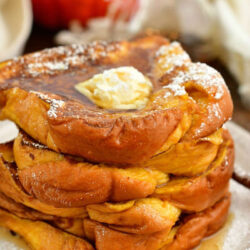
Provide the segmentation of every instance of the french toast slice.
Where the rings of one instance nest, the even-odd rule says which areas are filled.
[[[164,230],[170,230],[177,221],[182,211],[167,201],[163,201],[157,198],[145,198],[123,203],[108,203],[89,205],[87,207],[87,211],[90,219],[95,221],[104,223],[110,227],[119,231],[128,233],[139,234],[148,234]]]
[[[124,167],[110,166],[102,164],[91,164],[78,157],[78,158],[67,155],[63,155],[52,151],[45,146],[36,142],[29,137],[21,130],[14,142],[14,146],[9,144],[0,146],[0,152],[5,160],[12,160],[14,157],[16,166],[12,171],[27,194],[45,204],[62,208],[77,207],[104,202],[122,202],[152,196],[166,200],[174,204],[178,207],[189,212],[200,211],[212,205],[218,200],[227,192],[229,180],[232,174],[234,158],[234,147],[232,139],[228,131],[223,129],[217,132],[219,136],[213,135],[209,137],[202,138],[201,142],[210,143],[211,145],[218,144],[218,151],[212,161],[201,173],[197,173],[191,176],[185,176],[186,171],[192,169],[192,173],[196,171],[197,165],[189,166],[188,162],[178,170],[178,176],[173,172],[169,172],[170,176],[163,171],[161,163],[158,171],[156,164],[152,170],[147,163],[139,167],[135,166]],[[203,159],[204,155],[208,158],[208,152],[202,148],[199,152],[199,143],[194,157],[191,153],[189,160],[190,164],[196,160]],[[6,183],[9,183],[12,179],[6,170]],[[172,169],[170,163],[165,169]],[[164,156],[168,159],[168,153]],[[206,140],[213,140],[213,143]],[[188,150],[185,146],[183,150]],[[180,141],[178,144],[183,145]],[[171,157],[172,151],[169,152]]]
[[[102,250],[117,249],[115,250],[124,249],[155,250],[166,249],[164,250],[191,249],[198,245],[203,238],[212,234],[219,230],[226,221],[229,209],[230,201],[230,195],[228,194],[213,206],[201,212],[182,217],[178,224],[173,227],[169,233],[169,229],[165,229],[161,231],[149,234],[130,234],[118,231],[107,226],[107,225],[88,219],[78,220],[80,227],[75,232],[72,225],[71,233],[80,235],[76,236],[62,231],[42,221],[33,221],[20,218],[5,211],[0,208],[0,225],[9,229],[19,234],[33,250],[44,249],[44,245],[48,249],[77,249],[88,250],[93,249]],[[86,237],[90,242],[94,242],[95,248],[86,240],[82,237]]]
[[[223,130],[223,142],[220,146],[217,156],[208,169],[198,176],[189,178],[185,177],[175,177],[173,178],[163,186],[156,189],[153,196],[169,201],[176,206],[187,212],[198,212],[203,210],[213,205],[227,193],[230,179],[233,173],[235,153],[234,150],[234,144],[232,138],[230,134],[227,130]]]
[[[0,91],[1,119],[7,118],[15,122],[32,137],[55,151],[80,156],[90,161],[97,162],[123,164],[144,162],[160,150],[181,121],[188,115],[191,124],[185,136],[191,140],[206,136],[216,131],[232,115],[232,101],[228,90],[220,74],[205,64],[192,63],[189,57],[177,42],[171,43],[161,36],[148,36],[128,42],[124,41],[107,44],[103,42],[95,42],[87,46],[75,45],[50,49],[24,56],[1,64],[0,69]],[[133,67],[152,83],[152,89],[144,108],[132,110],[122,110],[101,108],[76,89],[77,84],[93,79],[99,74],[106,74],[105,71],[122,68],[120,67]]]
[[[157,186],[168,181],[168,175],[157,170],[153,170],[137,167],[118,168],[117,166],[110,166],[102,164],[92,164],[80,158],[59,154],[36,142],[21,131],[15,140],[13,148],[15,160],[17,167],[17,173],[19,180],[26,192],[46,203],[59,207],[80,207],[90,204],[94,204],[107,201],[124,201],[146,197],[153,193]]]
[[[139,235],[129,234],[115,230],[104,224],[92,220],[86,219],[84,221],[85,234],[88,239],[95,242],[96,249],[101,250],[108,250],[112,248],[119,250],[125,249],[154,250],[167,250],[192,249],[199,244],[204,237],[209,236],[220,229],[226,221],[230,204],[230,195],[228,194],[213,206],[201,212],[182,217],[176,227],[173,227],[171,231],[163,230],[152,234],[144,235]]]
[[[4,211],[4,210],[0,209],[0,225],[5,227],[21,235],[31,248],[35,250],[40,250],[44,249],[53,250],[73,250],[77,249],[82,250],[94,250],[90,243],[83,239],[64,232],[55,228],[48,224],[44,222],[40,221],[32,221],[25,219],[21,219],[16,216]]]
[[[19,203],[8,197],[4,194],[5,193],[0,192],[0,208],[5,210],[21,218],[33,220],[45,220],[50,221],[55,219],[56,217],[54,216],[42,213],[36,210],[23,205],[24,204]]]
[[[85,207],[73,208],[59,208],[42,202],[28,194],[24,191],[22,186],[21,186],[16,173],[16,168],[15,164],[6,162],[4,160],[1,156],[0,158],[0,190],[3,194],[11,199],[17,203],[20,203],[28,207],[38,211],[44,214],[52,215],[53,216],[77,218],[84,218],[87,216]]]

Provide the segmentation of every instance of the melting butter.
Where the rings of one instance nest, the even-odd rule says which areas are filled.
[[[109,109],[118,109],[122,110],[135,109],[140,109],[146,106],[150,94],[152,90],[152,85],[151,81],[135,68],[128,66],[120,67],[107,70],[100,74],[95,75],[90,79],[84,82],[75,85],[76,90],[90,99],[95,104],[102,108]]]

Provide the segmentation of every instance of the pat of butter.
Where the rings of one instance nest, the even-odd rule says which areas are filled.
[[[150,94],[152,89],[152,84],[150,80],[143,75],[143,74],[133,67],[125,66],[127,67],[120,67],[107,70],[100,74],[94,76],[90,79],[84,82],[75,85],[76,90],[90,99],[94,103],[100,107],[108,109],[140,109],[146,106]]]

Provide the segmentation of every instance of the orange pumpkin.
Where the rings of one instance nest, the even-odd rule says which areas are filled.
[[[84,27],[90,18],[97,17],[101,17],[106,15],[109,6],[112,2],[116,1],[119,7],[115,16],[117,16],[121,11],[126,13],[128,19],[133,15],[138,8],[138,4],[139,0],[82,0],[32,0],[33,6],[33,10],[35,21],[45,27],[52,29],[67,28],[71,20],[78,20]]]

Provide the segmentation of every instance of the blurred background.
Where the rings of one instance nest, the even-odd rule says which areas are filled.
[[[86,43],[96,40],[114,40],[129,39],[144,33],[158,32],[172,40],[179,40],[194,60],[205,62],[214,67],[222,74],[232,93],[235,109],[233,120],[250,131],[250,0],[0,0],[0,61],[9,59],[16,56],[54,46],[75,43]]]

